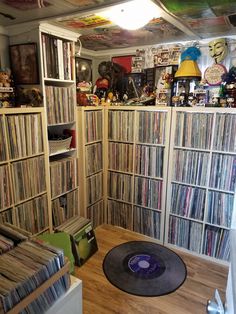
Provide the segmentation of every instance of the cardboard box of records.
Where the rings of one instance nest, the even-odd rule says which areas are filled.
[[[72,250],[74,257],[76,266],[82,266],[98,249],[97,243],[94,231],[92,225],[91,221],[89,219],[82,217],[76,216],[69,219],[63,224],[56,228],[55,232],[64,232],[70,235],[71,241]]]

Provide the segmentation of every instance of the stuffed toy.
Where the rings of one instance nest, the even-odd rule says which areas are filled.
[[[39,107],[42,106],[43,102],[43,98],[42,94],[39,89],[35,88],[26,89],[24,88],[18,88],[16,94],[17,105],[26,105],[35,107]]]
[[[5,71],[1,71],[0,69],[0,87],[9,87],[11,86],[11,82],[10,75],[11,75],[10,70]]]

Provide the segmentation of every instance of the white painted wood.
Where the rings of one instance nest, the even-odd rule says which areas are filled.
[[[79,279],[73,276],[71,276],[71,285],[68,291],[59,299],[55,302],[52,306],[45,314],[66,314],[64,313],[71,314],[82,314],[82,281]]]

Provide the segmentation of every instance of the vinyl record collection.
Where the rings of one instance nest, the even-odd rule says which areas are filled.
[[[226,230],[212,226],[207,226],[205,231],[204,246],[204,254],[224,260],[229,260],[230,249],[229,236],[229,230]]]
[[[169,243],[171,243],[190,250],[198,253],[202,252],[201,251],[202,225],[201,224],[190,220],[178,218],[179,217],[170,216],[169,225],[169,232],[168,237]]]
[[[43,145],[41,119],[41,115],[38,113],[34,114],[30,114],[8,115],[6,121],[7,130],[9,135],[9,149],[10,159],[19,158],[39,154],[43,152]]]
[[[0,297],[1,301],[0,306],[0,312],[4,313],[10,310],[18,303],[36,289],[64,266],[65,262],[64,258],[63,251],[32,240],[21,242],[18,246],[6,253],[0,256]],[[43,313],[61,296],[66,292],[70,284],[69,275],[67,273],[54,283],[36,299],[31,302],[21,313]]]
[[[108,115],[108,136],[109,140],[123,141],[126,142],[133,142],[134,130],[133,132],[134,118],[134,112],[132,111],[127,111],[117,110],[115,111],[109,110]]]
[[[137,113],[137,119],[139,127],[139,130],[137,136],[137,141],[143,143],[164,144],[165,144],[165,139],[166,113],[164,112],[155,112],[141,111]]]
[[[0,116],[0,162],[6,160],[6,139],[4,129],[4,117],[2,116]]]
[[[56,280],[51,282],[53,284],[48,284],[48,288],[41,291],[38,298],[35,297],[35,290],[48,280],[49,278],[62,269],[65,264],[64,255],[62,250],[52,247],[36,240],[29,240],[32,234],[9,223],[0,224],[0,313],[6,313],[16,306],[20,306],[19,310],[15,310],[15,313],[44,313],[69,287],[70,283],[69,274],[64,272]],[[20,305],[21,300],[24,300],[24,305]],[[26,300],[25,298],[30,296],[30,300]]]
[[[122,200],[126,202],[130,202],[131,204],[132,198],[132,176],[127,174],[123,174],[109,171],[108,176],[108,196],[113,199]]]
[[[173,132],[174,143],[173,148],[171,195],[169,206],[170,211],[169,222],[169,237],[168,242],[218,259],[229,260],[229,229],[231,225],[232,218],[234,193],[236,185],[236,143],[234,131],[236,127],[236,115],[231,113],[219,112],[212,111],[207,113],[193,112],[185,112],[180,109],[176,113],[176,128]],[[197,236],[198,231],[201,236]]]
[[[223,226],[229,228],[231,227],[232,214],[233,210],[233,206],[234,198],[233,194],[228,194],[220,192],[214,191],[209,191],[208,197],[207,212],[207,222],[216,225]]]
[[[27,239],[31,236],[31,233],[30,233],[15,226],[11,224],[7,223],[3,224],[0,224],[0,255],[13,249],[16,244]]]
[[[206,186],[206,182],[207,178],[206,174],[208,170],[209,158],[209,153],[188,151],[177,149],[174,152],[174,156],[175,162],[173,170],[173,180],[176,181],[188,183],[197,185]]]
[[[114,225],[122,227],[126,229],[133,230],[132,218],[133,216],[132,206],[133,205],[120,202],[113,200],[108,200],[108,223]]]
[[[230,152],[236,152],[236,136],[235,138],[236,130],[236,115],[234,115],[227,113],[217,113],[216,116],[216,129],[214,138],[213,147],[214,150]]]
[[[86,112],[85,123],[86,121],[85,139],[87,143],[98,141],[102,140],[103,136],[102,129],[103,131],[103,115],[102,111],[88,111]]]
[[[234,192],[235,191],[236,183],[236,155],[232,155],[216,154],[214,153],[212,156],[212,161],[210,177],[210,187],[222,190]]]
[[[182,216],[183,217],[187,217],[198,220],[203,220],[204,211],[206,198],[206,190],[190,186],[178,184],[172,184],[171,205],[171,213]]]
[[[163,161],[164,149],[163,147],[151,146],[140,145],[136,145],[135,154],[135,161],[136,159],[135,168],[135,172],[140,175],[154,177],[158,177],[162,178],[163,176]]]
[[[14,162],[12,165],[15,196],[15,201],[18,202],[25,200],[31,197],[39,194],[45,192],[46,188],[45,173],[45,161],[44,156],[39,156],[41,157],[36,157]]]
[[[87,217],[92,221],[93,225],[94,229],[95,228],[100,225],[104,223],[105,219],[104,207],[104,203],[103,200],[102,200],[92,205],[87,208]]]
[[[73,53],[72,43],[68,41],[46,34],[41,35],[42,44],[43,58],[43,62],[44,78],[52,78],[64,80],[73,80],[73,65],[71,60]]]
[[[48,124],[51,125],[62,123],[74,122],[74,114],[75,116],[74,109],[75,105],[74,98],[74,87],[64,87],[50,86],[46,86],[45,89],[46,104],[47,110]]]
[[[90,205],[96,202],[102,198],[103,192],[103,173],[101,172],[98,173],[89,177],[88,176],[86,180],[87,190],[87,205]]]
[[[56,158],[50,162],[50,166],[51,188],[51,193],[53,198],[54,198],[68,191],[75,189],[77,185],[77,181],[76,177],[77,171],[77,159],[73,157],[67,157],[60,159],[56,159]]]
[[[213,118],[213,114],[209,113],[205,113],[177,112],[176,122],[175,137],[175,142],[174,140],[176,146],[189,147],[206,149],[210,149],[212,134]]]
[[[110,140],[108,148],[109,163],[108,165],[109,169],[114,170],[118,170],[124,172],[133,172],[133,144],[120,143],[112,142]]]
[[[48,207],[47,204],[47,197],[46,195],[42,195],[42,196],[35,198],[31,200],[18,205],[13,210],[15,219],[14,224],[17,226],[34,234],[36,234],[40,232],[49,227]]]
[[[102,154],[102,143],[96,143],[92,144],[86,145],[85,158],[86,156],[86,175],[89,176],[103,169]]]
[[[78,192],[79,191],[75,190],[61,196],[57,198],[52,201],[52,207],[53,223],[54,227],[56,227],[60,225],[68,219],[75,216],[76,215],[76,211],[78,200]]]
[[[9,168],[7,165],[4,165],[0,166],[0,208],[2,208],[3,209],[8,207],[11,206],[13,200],[12,199],[12,195],[10,187],[10,173]]]
[[[138,232],[151,237],[158,239],[160,239],[161,216],[160,212],[136,206],[134,208],[133,218],[134,220],[133,224],[134,226],[134,231]]]
[[[83,265],[86,260],[98,250],[96,238],[91,222],[88,218],[76,216],[76,217],[70,219],[55,230],[58,232],[64,232],[70,235],[72,251],[74,256],[75,261],[75,265],[79,266]]]
[[[158,209],[161,210],[161,204],[162,198],[161,200],[162,190],[162,181],[156,180],[140,177],[135,177],[135,181],[134,194],[135,194],[134,199],[135,204],[140,205],[154,209]]]

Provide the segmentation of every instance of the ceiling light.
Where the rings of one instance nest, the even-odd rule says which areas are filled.
[[[147,24],[151,20],[160,16],[160,12],[159,7],[150,0],[133,0],[122,4],[116,5],[103,12],[99,13],[101,15],[122,28],[130,30],[135,30],[140,28]]]

